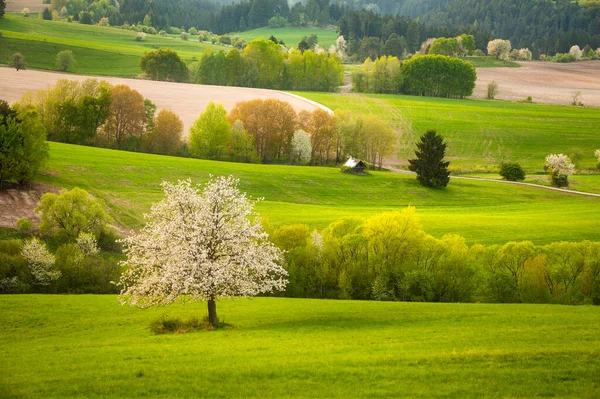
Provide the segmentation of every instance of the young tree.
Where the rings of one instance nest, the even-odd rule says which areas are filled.
[[[106,225],[110,218],[102,202],[97,199],[91,197],[88,192],[79,188],[75,188],[69,191],[62,189],[59,195],[52,193],[47,193],[42,196],[40,204],[35,210],[41,213],[41,222],[39,228],[40,232],[45,233],[55,230],[57,234],[66,236],[70,241],[74,241],[82,233],[91,233],[98,237],[105,231]]]
[[[189,146],[190,153],[197,157],[207,159],[222,159],[226,154],[227,146],[231,135],[230,126],[227,120],[227,113],[223,105],[210,102],[206,109],[194,123],[190,129]]]
[[[121,263],[127,268],[119,281],[122,287],[120,302],[141,307],[170,304],[178,300],[208,301],[208,319],[211,326],[217,327],[219,323],[216,310],[216,300],[223,297],[245,297],[285,289],[287,272],[277,264],[281,259],[281,251],[271,243],[258,220],[251,221],[254,205],[237,187],[238,181],[231,176],[211,179],[203,188],[193,187],[190,181],[181,181],[177,184],[163,183],[165,198],[154,205],[146,218],[146,225],[140,232],[122,241],[127,259]]]
[[[449,163],[443,161],[445,155],[446,145],[443,141],[443,137],[437,134],[433,129],[425,133],[420,139],[420,143],[417,143],[417,149],[415,152],[416,158],[409,160],[410,165],[409,169],[417,174],[417,179],[422,185],[432,187],[446,187],[449,181],[450,172],[447,170]]]
[[[170,110],[162,109],[154,119],[152,129],[145,138],[145,147],[147,151],[158,154],[175,155],[182,145],[183,123],[177,114]]]
[[[5,13],[6,1],[4,0],[0,0],[0,18],[2,18],[3,17]]]
[[[146,109],[143,96],[140,93],[126,85],[116,85],[110,91],[110,106],[109,115],[104,130],[107,137],[113,143],[109,143],[120,149],[125,147],[129,139],[134,138],[141,138],[143,134],[146,117]]]
[[[14,68],[18,71],[21,70],[25,70],[27,66],[24,56],[20,53],[16,53],[12,54],[11,59],[9,63],[9,66]]]
[[[506,163],[504,162],[500,164],[500,169],[499,173],[504,180],[511,181],[523,181],[525,178],[525,172],[522,168],[518,163]]]
[[[34,238],[24,243],[21,254],[27,261],[29,269],[33,278],[33,284],[42,285],[48,285],[61,276],[61,272],[53,269],[55,258],[48,250],[45,244],[41,243],[38,239]]]
[[[498,94],[499,88],[498,84],[494,81],[493,81],[489,83],[487,87],[487,99],[492,100],[496,98],[494,97]]]
[[[303,130],[297,130],[294,134],[292,139],[291,146],[292,147],[290,156],[290,160],[295,164],[307,164],[311,161],[312,147],[310,136]]]
[[[600,169],[600,149],[596,149],[598,150],[595,150],[594,154],[597,159],[597,168]]]
[[[74,63],[73,52],[69,50],[63,50],[58,53],[56,59],[56,67],[58,71],[66,72],[73,64]]]

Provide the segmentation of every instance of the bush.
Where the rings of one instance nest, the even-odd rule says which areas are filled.
[[[185,62],[183,62],[175,51],[170,49],[159,49],[155,51],[147,52],[140,60],[140,69],[145,73],[153,80],[183,82],[187,82],[188,78],[188,70]]]
[[[31,221],[27,218],[21,218],[16,221],[16,225],[19,230],[24,233],[28,232],[32,229],[33,225]]]
[[[498,84],[494,81],[493,81],[489,83],[487,87],[487,99],[493,100],[498,93]]]
[[[475,49],[473,53],[473,56],[481,57],[485,56],[485,54],[482,50],[478,49]]]
[[[180,34],[180,38],[185,41],[187,41],[189,38],[189,34],[187,32],[183,32]]]
[[[73,52],[69,50],[63,50],[58,53],[56,59],[56,67],[58,71],[66,72],[73,64],[74,63]]]
[[[574,56],[570,54],[562,53],[557,53],[552,59],[552,61],[560,63],[570,63],[575,61],[576,60]]]
[[[21,70],[25,70],[27,66],[24,56],[20,53],[16,53],[12,54],[9,64],[9,66],[14,68],[18,71]]]
[[[193,316],[189,320],[184,320],[167,315],[163,315],[157,319],[152,321],[149,326],[150,331],[155,334],[180,333],[184,333],[202,330],[209,327],[207,320],[200,321],[197,317]]]
[[[503,177],[504,180],[511,181],[523,181],[525,178],[525,173],[521,166],[517,163],[501,163],[500,170],[499,174]]]
[[[146,37],[146,33],[142,32],[139,32],[135,39],[137,41],[141,41],[145,39]]]

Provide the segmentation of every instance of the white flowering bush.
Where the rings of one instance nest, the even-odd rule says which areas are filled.
[[[576,60],[580,60],[581,59],[583,55],[582,51],[578,45],[574,45],[570,48],[569,53],[569,54],[573,56]]]
[[[97,241],[94,235],[90,233],[80,232],[76,240],[76,244],[78,248],[84,256],[97,256],[100,252]]]
[[[141,41],[145,39],[147,35],[147,34],[143,32],[139,32],[135,39],[137,41]]]
[[[551,178],[552,185],[559,187],[568,187],[568,177],[572,175],[575,171],[575,167],[568,156],[563,154],[549,154],[545,159],[546,163],[546,167],[550,174]]]
[[[598,150],[595,150],[594,154],[597,159],[597,168],[600,169],[600,149],[596,149]]]
[[[146,223],[142,230],[122,241],[127,259],[121,263],[126,269],[120,280],[121,289],[120,302],[140,307],[170,304],[179,300],[208,301],[209,323],[215,328],[218,324],[215,300],[224,297],[246,297],[284,289],[287,283],[287,272],[278,264],[282,259],[282,252],[271,243],[253,211],[254,203],[238,190],[238,180],[230,176],[213,178],[202,187],[194,187],[189,180],[162,184],[165,195],[163,200],[153,205],[149,214],[145,215]]]
[[[487,48],[488,55],[494,56],[498,59],[502,59],[504,60],[508,59],[511,49],[511,44],[509,40],[496,39],[489,42]]]
[[[52,282],[60,277],[61,272],[53,269],[55,258],[48,250],[45,245],[35,238],[34,238],[24,243],[21,253],[22,256],[27,260],[28,266],[33,278],[33,284],[42,285],[48,285]]]
[[[307,164],[310,162],[312,153],[312,145],[308,133],[303,130],[297,130],[294,134],[291,143],[292,150],[291,151],[291,159],[293,163],[298,164]]]

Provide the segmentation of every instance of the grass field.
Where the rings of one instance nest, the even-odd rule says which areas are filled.
[[[464,59],[469,62],[470,62],[477,68],[505,67],[517,68],[521,66],[514,61],[497,59],[493,57],[485,56],[478,57],[476,56],[471,56]]]
[[[154,335],[147,330],[150,321],[165,313],[175,317],[205,316],[205,304],[176,305],[166,309],[139,310],[120,306],[114,296],[69,296],[13,295],[0,297],[3,319],[0,330],[4,350],[0,360],[0,395],[4,398],[60,398],[83,397],[106,398],[158,397],[259,398],[339,398],[378,397],[435,398],[531,397],[596,398],[600,395],[600,308],[585,306],[398,303],[265,298],[219,302],[218,314],[229,326],[219,330],[169,335]]]
[[[231,36],[238,36],[243,39],[249,41],[258,38],[268,39],[271,35],[275,36],[278,40],[282,40],[288,49],[292,47],[297,48],[298,44],[304,36],[309,36],[313,34],[316,34],[318,38],[318,43],[323,49],[328,49],[331,44],[335,44],[338,35],[336,29],[327,29],[316,27],[296,28],[292,27],[282,28],[274,28],[265,27],[242,32],[232,33]]]
[[[581,154],[580,169],[597,170],[594,150],[600,147],[600,113],[597,108],[590,108],[498,101],[449,99],[395,95],[370,95],[319,93],[303,92],[298,94],[322,104],[334,110],[339,109],[360,113],[374,114],[388,121],[401,132],[398,155],[403,161],[414,155],[413,142],[427,130],[434,129],[444,137],[448,144],[447,154],[451,162],[451,169],[458,171],[487,171],[495,168],[502,160],[518,162],[529,171],[543,171],[545,156],[551,153]]]
[[[22,52],[30,68],[51,70],[55,69],[56,55],[61,50],[72,50],[76,63],[71,72],[91,75],[133,77],[139,75],[139,59],[145,52],[158,48],[171,48],[177,51],[180,57],[187,62],[198,59],[207,48],[225,48],[195,41],[184,41],[179,39],[165,38],[155,35],[149,35],[142,41],[136,41],[137,32],[111,28],[52,21],[45,21],[14,15],[6,15],[0,24],[2,35],[0,39],[0,64],[6,64],[14,52]]]
[[[256,207],[260,214],[268,217],[273,225],[304,223],[320,229],[342,216],[357,215],[369,216],[384,211],[399,210],[409,205],[415,205],[426,232],[439,237],[448,233],[462,234],[470,243],[503,243],[514,240],[531,240],[537,243],[565,240],[600,240],[600,199],[552,192],[540,189],[475,181],[454,180],[445,190],[428,189],[419,185],[413,176],[381,172],[365,177],[344,174],[335,168],[240,164],[151,155],[85,147],[56,143],[51,143],[51,157],[47,170],[38,180],[43,183],[66,188],[81,187],[104,199],[111,207],[111,212],[119,226],[138,228],[142,222],[142,214],[149,210],[151,203],[162,199],[159,183],[164,179],[172,181],[189,177],[198,182],[206,181],[209,175],[233,175],[240,179],[240,188],[254,197],[265,197]]]

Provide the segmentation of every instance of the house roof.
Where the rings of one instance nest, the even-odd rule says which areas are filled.
[[[345,162],[344,166],[353,168],[359,165],[365,166],[365,165],[360,159],[356,159],[352,157],[350,157],[346,163]]]

